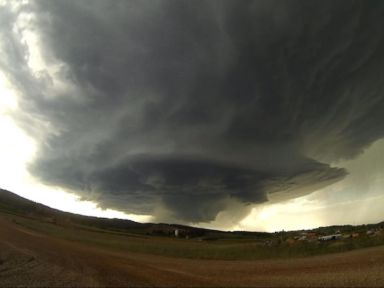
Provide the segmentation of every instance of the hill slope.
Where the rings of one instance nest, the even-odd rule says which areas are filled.
[[[55,223],[66,224],[74,224],[92,226],[103,229],[117,230],[121,230],[133,228],[143,228],[149,225],[147,224],[142,224],[130,220],[116,219],[111,219],[80,215],[61,211],[53,208],[48,207],[42,204],[37,203],[5,190],[0,189],[0,211],[8,212],[8,213],[20,215]]]

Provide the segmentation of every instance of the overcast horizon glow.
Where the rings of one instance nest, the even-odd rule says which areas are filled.
[[[0,143],[0,187],[57,209],[92,216],[129,219],[141,222],[171,222],[225,230],[277,231],[314,228],[327,225],[376,223],[384,220],[384,83],[383,66],[384,60],[384,35],[379,28],[384,22],[384,5],[379,3],[315,1],[307,5],[300,1],[284,4],[273,1],[245,1],[241,4],[225,1],[176,2],[161,0],[150,5],[139,1],[2,1],[0,5],[0,124],[2,139]]]

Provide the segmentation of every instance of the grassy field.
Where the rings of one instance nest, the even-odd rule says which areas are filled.
[[[323,227],[309,231],[295,231],[272,233],[237,231],[229,232],[210,230],[179,225],[149,223],[145,224],[116,219],[106,219],[77,215],[55,210],[0,190],[0,287],[27,287],[34,286],[43,287],[225,287],[356,287],[384,287],[384,234],[383,223],[372,225]],[[354,237],[324,242],[317,241],[317,236],[333,234],[338,232],[344,236],[355,235]],[[180,237],[175,237],[174,229],[181,229]],[[303,235],[313,235],[306,241],[302,241]]]
[[[367,247],[380,245],[384,245],[384,234],[374,237],[370,237],[363,235],[359,238],[322,242],[316,241],[312,242],[296,241],[294,244],[284,241],[280,235],[270,234],[268,239],[264,234],[262,237],[242,237],[238,235],[235,237],[211,237],[215,240],[202,240],[205,238],[183,239],[172,237],[156,236],[123,232],[117,232],[85,226],[81,226],[73,227],[69,225],[61,225],[39,221],[25,217],[6,214],[2,215],[12,219],[13,222],[20,226],[61,239],[90,244],[105,249],[110,249],[116,251],[125,251],[182,258],[205,259],[242,260],[250,260],[274,258],[282,258],[303,257],[322,254],[340,252]],[[266,245],[266,241],[272,242],[272,244]]]
[[[7,191],[0,190],[0,216],[8,218],[20,227],[24,227],[56,238],[94,245],[101,248],[116,251],[124,251],[184,258],[203,259],[246,260],[301,257],[346,251],[373,246],[384,245],[384,229],[373,237],[366,234],[367,230],[378,230],[384,223],[373,225],[320,227],[311,231],[294,231],[274,233],[254,232],[227,232],[203,229],[179,225],[159,224],[148,223],[144,224],[118,219],[107,219],[77,215],[56,210],[20,197]],[[322,242],[316,241],[297,241],[298,237],[304,232],[313,232],[319,235],[334,234],[336,230],[345,235],[358,233],[360,237],[352,238],[343,238],[339,240]],[[174,238],[174,229],[179,229],[184,232],[184,237]]]

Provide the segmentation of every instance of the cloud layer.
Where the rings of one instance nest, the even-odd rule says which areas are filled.
[[[55,1],[49,0],[18,7],[4,6],[1,11],[3,44],[1,52],[8,59],[1,62],[1,68],[20,91],[22,112],[13,116],[39,143],[39,151],[29,170],[44,182],[72,189],[86,199],[96,200],[102,207],[112,207],[132,213],[149,213],[160,219],[171,219],[182,222],[205,222],[214,220],[220,211],[229,210],[236,203],[250,204],[289,199],[310,193],[345,177],[348,172],[328,165],[342,159],[355,157],[373,142],[384,136],[384,71],[384,35],[381,30],[384,25],[384,3],[377,1],[155,1]],[[29,30],[33,31],[44,62],[39,69],[28,35]],[[34,16],[21,21],[22,14]]]

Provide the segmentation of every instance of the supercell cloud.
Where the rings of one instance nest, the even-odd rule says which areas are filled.
[[[31,173],[45,183],[71,189],[84,198],[96,201],[102,206],[139,214],[150,214],[159,219],[193,223],[213,221],[220,211],[230,210],[233,205],[246,210],[249,204],[280,201],[305,195],[344,178],[349,172],[332,164],[342,159],[354,158],[375,141],[384,136],[384,33],[384,1],[140,1],[41,1],[18,7],[10,4],[1,6],[1,68],[22,95],[19,100],[23,112],[13,115],[18,122],[38,143],[38,153],[29,168]],[[34,48],[25,43],[33,34],[42,60],[33,62]]]

